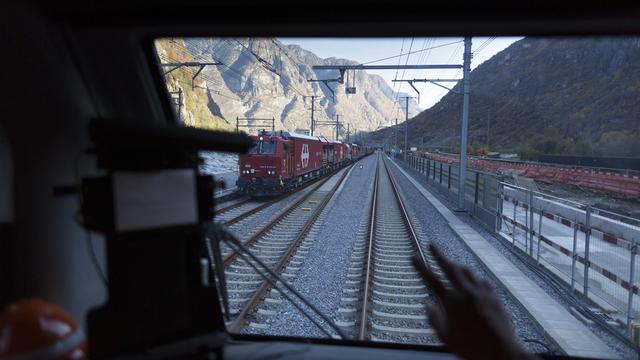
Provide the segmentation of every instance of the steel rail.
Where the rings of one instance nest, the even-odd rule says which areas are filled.
[[[298,248],[304,240],[326,206],[333,197],[335,193],[346,177],[353,165],[349,165],[336,183],[324,197],[322,201],[316,208],[312,216],[306,222],[286,251],[272,270],[274,274],[279,274],[283,271]],[[247,316],[253,312],[267,292],[276,282],[275,276],[270,276],[261,283],[259,288],[255,291],[247,304],[240,312],[230,329],[231,332],[239,332],[246,324]],[[320,186],[326,182],[325,179]],[[298,204],[292,207],[296,208]],[[308,195],[312,194],[311,190]]]
[[[367,258],[365,265],[366,269],[365,280],[365,284],[363,294],[362,306],[358,339],[363,341],[368,340],[369,320],[369,309],[371,283],[373,280],[373,263],[375,238],[378,195],[378,180],[381,175],[380,171],[385,171],[388,177],[404,223],[412,244],[418,255],[426,266],[431,266],[426,258],[425,253],[420,244],[418,237],[412,224],[404,203],[401,196],[396,182],[391,173],[383,156],[380,156],[376,170],[373,199],[370,215],[371,216],[369,228]],[[382,166],[383,170],[379,170],[380,166]],[[379,164],[382,160],[382,165]]]
[[[215,211],[216,215],[216,216],[224,213],[237,208],[251,201],[251,197],[245,197],[245,198],[233,204],[219,209]]]
[[[309,190],[307,194],[306,194],[289,206],[283,212],[270,222],[258,232],[252,236],[243,243],[243,246],[248,248],[261,238],[279,222],[286,217],[309,198],[313,193],[331,178],[331,176],[327,176],[318,182],[313,189]],[[225,257],[223,261],[225,268],[229,267],[239,255],[239,251],[233,250],[230,254]]]
[[[402,217],[406,225],[418,253],[420,257],[422,262],[427,266],[429,266],[429,262],[427,261],[426,257],[410,219],[403,200],[398,189],[395,179],[392,175],[387,166],[386,162],[383,156],[383,163],[393,188],[395,197],[402,212]]]
[[[367,330],[368,305],[369,301],[370,284],[372,277],[372,258],[375,228],[375,223],[378,186],[379,170],[379,161],[380,157],[378,154],[378,160],[376,163],[376,170],[374,180],[372,204],[370,212],[370,220],[369,227],[367,259],[365,265],[366,269],[365,282],[365,286],[363,294],[363,302],[360,323],[360,328],[358,338],[360,340],[366,340]]]
[[[291,192],[288,192],[277,197],[264,203],[225,222],[225,225],[229,226],[239,222],[256,213],[280,201],[301,191],[314,184],[318,181],[331,177],[334,173],[334,171],[323,176],[311,181],[306,185],[295,190]],[[220,210],[222,214],[223,213],[231,209],[235,204]],[[241,202],[244,204],[245,202]]]
[[[229,226],[239,222],[254,214],[255,214],[272,205],[300,191],[305,188],[301,188],[291,193],[281,195],[260,205],[245,212],[225,222],[225,225]]]

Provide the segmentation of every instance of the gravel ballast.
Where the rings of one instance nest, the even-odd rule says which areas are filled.
[[[296,274],[295,278],[290,284],[322,312],[329,317],[333,318],[340,302],[341,290],[344,283],[351,253],[360,220],[367,209],[364,202],[372,185],[375,168],[375,156],[369,156],[356,164],[332,202],[328,204],[324,218],[310,250]],[[276,315],[264,320],[270,326],[258,332],[274,335],[313,337],[326,337],[318,328],[287,301],[283,301],[278,307],[274,308]]]

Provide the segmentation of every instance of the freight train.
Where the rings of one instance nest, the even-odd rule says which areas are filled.
[[[247,154],[239,155],[239,177],[237,181],[237,186],[240,192],[253,196],[270,196],[284,193],[294,188],[301,186],[311,180],[331,172],[352,162],[370,152],[369,148],[364,148],[356,144],[349,144],[339,141],[332,141],[320,136],[311,136],[280,131],[276,132],[261,131],[253,137],[254,143]]]

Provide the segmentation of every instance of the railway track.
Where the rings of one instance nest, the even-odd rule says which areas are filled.
[[[256,200],[246,196],[227,206],[222,207],[216,210],[216,217],[217,221],[221,222],[228,226],[233,226],[251,218],[253,216],[274,205],[282,202],[286,199],[291,198],[300,192],[306,191],[313,188],[315,185],[333,175],[329,175],[311,182],[306,185],[295,190],[281,195],[266,201]]]
[[[247,248],[272,270],[286,278],[291,278],[299,268],[305,255],[309,251],[315,232],[314,225],[346,176],[351,167],[347,167],[334,175],[322,180],[298,200],[293,203],[253,236],[244,241],[243,246]],[[273,285],[273,278],[266,280],[256,272],[252,265],[258,267],[253,261],[249,263],[234,249],[227,248],[223,250],[226,282],[230,308],[230,330],[238,333],[248,326],[256,328],[265,327],[260,323],[251,321],[252,315],[271,315],[268,307],[281,301],[276,291],[270,291]]]
[[[395,183],[383,159],[379,157],[372,194],[369,200],[370,211],[358,234],[339,308],[336,323],[359,340],[401,343],[441,344],[428,322],[425,306],[430,301],[430,294],[426,284],[412,265],[412,257],[417,254],[428,264],[433,267],[436,261],[424,251],[404,205]]]

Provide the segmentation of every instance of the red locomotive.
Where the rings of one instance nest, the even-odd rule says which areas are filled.
[[[339,141],[330,141],[322,137],[283,132],[268,132],[264,131],[253,137],[254,144],[247,154],[239,156],[239,177],[236,185],[243,192],[255,196],[276,195],[290,190],[359,158],[363,153],[357,144],[346,144]]]

